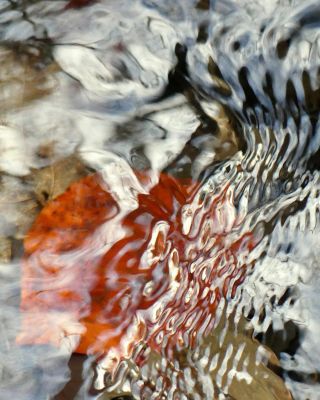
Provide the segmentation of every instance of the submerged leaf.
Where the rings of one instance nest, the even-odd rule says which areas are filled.
[[[203,346],[205,348],[209,346],[213,354],[219,354],[219,359],[215,368],[210,369],[210,376],[214,382],[220,382],[222,388],[226,388],[229,395],[236,400],[247,400],[256,399],[271,400],[275,399],[282,400],[291,400],[292,398],[282,379],[273,372],[269,367],[269,363],[273,362],[273,365],[279,365],[279,362],[274,353],[267,347],[262,345],[250,335],[250,331],[246,328],[246,321],[243,316],[235,328],[234,321],[230,317],[227,321],[223,318],[214,333],[207,338]],[[222,345],[218,343],[227,325],[227,328]],[[228,354],[229,359],[225,369],[222,367]],[[225,374],[221,377],[221,371]]]
[[[34,170],[29,180],[32,182],[36,199],[43,205],[55,198],[66,190],[71,183],[85,176],[87,173],[86,167],[77,156],[71,156],[53,163],[53,164],[38,170]],[[41,148],[42,154],[46,154],[52,152],[51,147]]]
[[[0,236],[0,263],[9,263],[11,259],[12,251],[12,247],[11,240],[8,238],[4,236]]]
[[[113,370],[117,365],[120,358],[129,356],[137,342],[144,340],[156,351],[165,350],[169,357],[177,342],[181,347],[194,345],[199,331],[208,332],[214,321],[215,312],[222,298],[234,296],[236,288],[243,282],[246,269],[245,263],[236,260],[239,249],[244,254],[253,248],[255,241],[250,233],[244,233],[241,238],[231,240],[227,237],[237,221],[233,218],[234,206],[230,203],[229,184],[223,186],[216,192],[198,193],[195,189],[200,185],[187,180],[177,180],[164,174],[160,175],[159,183],[152,188],[149,193],[136,193],[137,208],[131,211],[123,210],[102,178],[97,174],[86,177],[70,186],[68,190],[47,205],[40,214],[25,239],[25,253],[22,283],[22,296],[23,328],[18,340],[22,343],[60,343],[63,338],[81,337],[76,351],[83,353],[101,352],[110,354],[108,369]],[[199,242],[194,239],[198,228],[197,217],[206,228]],[[138,177],[143,188],[146,177],[141,173]],[[204,194],[207,198],[206,206],[199,210]],[[216,251],[212,257],[213,243]]]
[[[25,54],[22,58],[16,49],[11,49],[7,47],[0,47],[0,60],[1,64],[0,79],[0,104],[2,113],[25,105],[31,101],[38,99],[51,93],[57,85],[55,77],[55,73],[59,71],[58,65],[54,63],[46,66],[42,69],[39,69],[40,62],[34,63],[34,54],[29,55]]]

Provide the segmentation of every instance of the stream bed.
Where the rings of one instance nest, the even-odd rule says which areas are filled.
[[[316,400],[320,398],[319,301],[320,275],[320,130],[319,121],[320,99],[320,5],[318,1],[278,0],[51,0],[1,0],[0,11],[0,399],[24,400],[118,399],[173,400],[272,400]]]

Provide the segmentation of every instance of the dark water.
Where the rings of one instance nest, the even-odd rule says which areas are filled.
[[[102,0],[94,2],[1,0],[0,9],[0,167],[1,171],[0,282],[0,398],[31,399],[260,399],[320,399],[319,352],[320,314],[318,300],[320,280],[319,257],[319,150],[320,146],[319,107],[320,4],[316,1],[202,1]],[[29,229],[38,214],[71,184],[97,172],[101,186],[95,186],[89,207],[61,201],[71,217],[80,221],[78,230],[87,232],[85,241],[72,248],[73,234],[65,214],[48,229],[55,237],[44,236],[38,248]],[[104,305],[96,316],[97,325],[105,327],[87,347],[88,355],[74,354],[95,304]],[[100,193],[110,212],[113,205],[118,212],[94,225],[96,214],[85,214],[89,208],[101,210],[96,194]],[[76,305],[56,299],[62,283],[77,296]],[[78,182],[71,199],[82,199],[82,185]],[[95,285],[94,278],[105,280],[103,297]],[[122,345],[110,345],[117,328]],[[103,197],[103,189],[111,193],[114,204]],[[41,302],[28,302],[35,291]],[[52,268],[62,268],[53,279]],[[73,313],[79,303],[82,312]]]

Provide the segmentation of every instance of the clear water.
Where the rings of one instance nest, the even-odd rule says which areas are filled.
[[[292,1],[99,0],[77,7],[82,2],[3,0],[0,5],[0,171],[0,257],[0,398],[31,399],[292,399],[319,399],[319,347],[320,317],[318,297],[320,281],[319,256],[319,159],[319,46],[320,2]],[[37,252],[28,253],[25,237],[32,237],[30,229],[37,215],[73,183],[97,171],[102,186],[111,193],[119,208],[115,216],[103,223],[79,247],[59,252],[49,242]],[[81,306],[92,307],[91,278],[105,253],[102,265],[108,293],[101,300],[107,311],[119,291],[120,312],[114,322],[108,313],[98,321],[122,328],[122,348],[103,348],[100,343],[109,343],[110,328],[89,344],[87,355],[76,353],[81,334],[83,315],[76,320],[68,305],[56,315],[51,294],[64,278],[80,284]],[[118,256],[111,247],[128,234],[124,225],[143,209],[155,219],[149,226],[147,217],[138,221],[147,234],[141,240],[150,251],[137,256],[140,270],[125,282],[130,295],[120,295],[121,279],[111,268]],[[25,316],[24,297],[29,287],[49,300],[47,312],[31,303],[32,323]],[[63,269],[58,280],[52,280],[47,268],[57,265]],[[122,258],[134,248],[134,239],[118,250]],[[82,262],[90,273],[72,276]],[[49,314],[49,327],[44,340],[39,339]],[[174,211],[165,200],[168,193],[173,195]],[[58,336],[58,345],[48,339],[52,332]],[[33,276],[25,276],[28,268],[33,270]],[[70,230],[63,237],[68,242]]]

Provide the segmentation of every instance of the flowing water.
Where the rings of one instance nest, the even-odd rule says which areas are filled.
[[[92,1],[70,0],[1,0],[0,5],[0,171],[0,261],[0,398],[21,400],[64,399],[200,399],[281,399],[316,400],[320,398],[320,352],[318,342],[320,327],[319,289],[320,285],[319,213],[320,183],[319,166],[320,132],[319,127],[320,5],[318,1],[279,0],[102,0]]]

